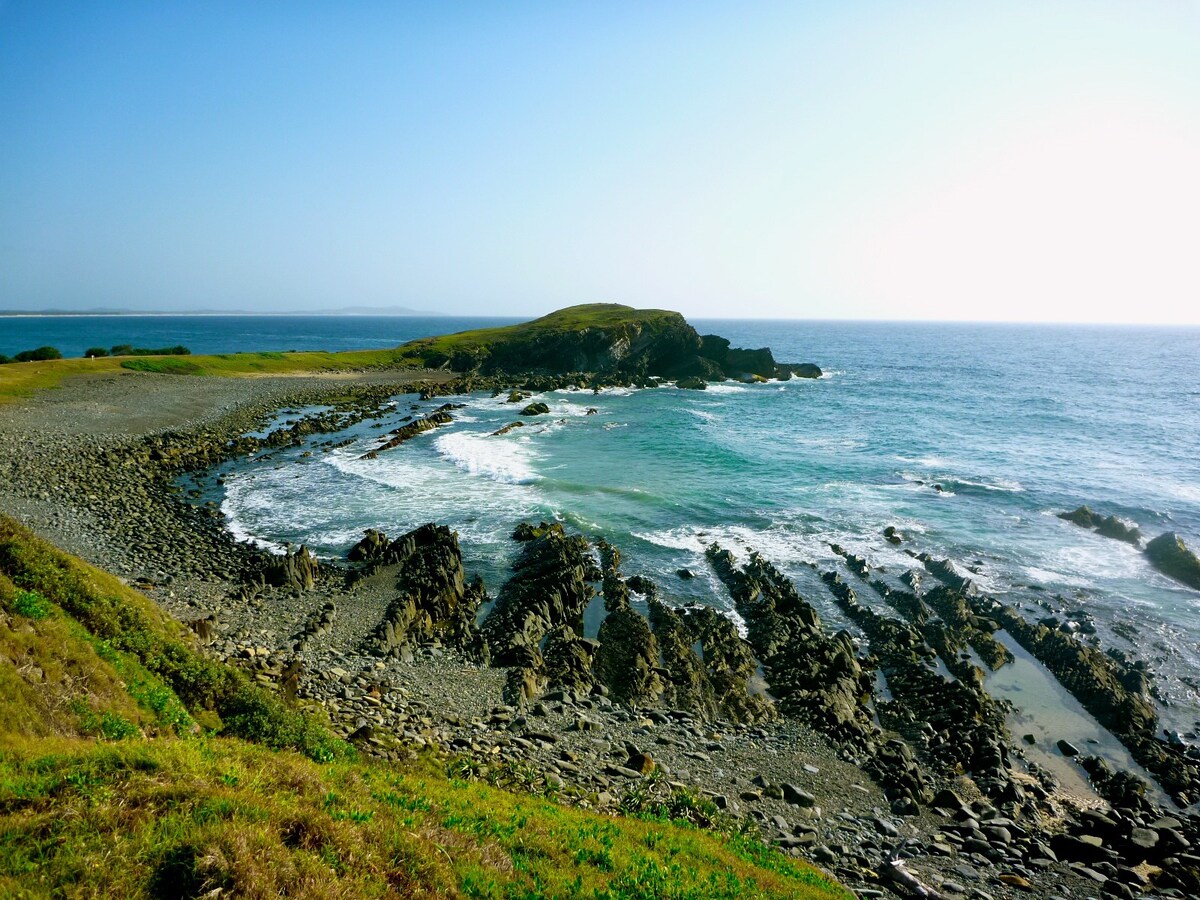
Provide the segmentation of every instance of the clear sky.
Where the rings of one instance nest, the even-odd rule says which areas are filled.
[[[0,0],[0,308],[310,309],[398,305],[452,314],[525,315],[592,300],[672,308],[693,316],[1200,322],[1200,3],[1175,0],[992,2],[553,2],[535,3],[77,2]]]

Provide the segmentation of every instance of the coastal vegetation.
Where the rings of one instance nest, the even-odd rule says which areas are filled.
[[[729,825],[706,830],[695,823],[722,826],[714,806],[675,792],[661,803],[631,796],[622,818],[559,805],[552,789],[537,797],[492,787],[480,769],[425,755],[400,766],[377,763],[334,738],[321,722],[199,651],[186,632],[139,592],[32,535],[9,517],[0,517],[0,831],[0,893],[10,896],[221,896],[670,897],[846,897],[847,892],[806,864],[781,856]]]
[[[43,346],[35,349],[21,351],[11,358],[0,354],[0,364],[20,363],[25,362],[55,360],[62,359],[62,352],[51,346]]]

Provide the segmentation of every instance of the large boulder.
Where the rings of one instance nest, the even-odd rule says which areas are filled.
[[[775,377],[777,365],[769,348],[762,348],[753,350],[732,348],[728,350],[722,367],[727,375],[734,378],[742,377],[748,375],[756,375],[766,378]]]
[[[1150,561],[1158,570],[1192,588],[1200,590],[1200,559],[1186,546],[1181,538],[1174,532],[1167,532],[1149,542],[1144,551]]]

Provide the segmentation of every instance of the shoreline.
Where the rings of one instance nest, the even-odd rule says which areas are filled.
[[[1084,896],[1089,878],[1064,866],[984,865],[995,845],[975,859],[945,839],[945,820],[929,808],[914,816],[883,812],[891,805],[875,781],[814,729],[795,721],[714,728],[689,716],[649,716],[596,695],[559,691],[538,716],[501,701],[503,670],[478,666],[448,647],[429,647],[409,661],[391,662],[347,649],[361,644],[385,610],[392,590],[386,579],[368,577],[348,589],[334,571],[307,590],[265,587],[246,593],[245,572],[262,563],[262,552],[235,543],[216,519],[180,501],[169,484],[181,466],[218,462],[226,444],[279,410],[350,394],[368,410],[398,388],[430,383],[430,373],[375,373],[346,377],[207,379],[198,387],[179,377],[133,373],[66,382],[54,397],[44,392],[0,410],[0,449],[10,461],[0,507],[64,548],[139,585],[177,618],[194,623],[215,615],[212,651],[247,668],[265,682],[279,682],[298,633],[311,641],[301,696],[326,707],[345,736],[370,728],[359,740],[379,755],[404,754],[404,742],[489,757],[499,745],[564,782],[580,778],[601,808],[611,804],[630,776],[616,771],[632,746],[680,781],[696,782],[738,810],[756,815],[778,846],[827,866],[849,885],[879,887],[875,872],[905,837],[925,848],[908,863],[917,876],[954,897],[980,886],[994,896],[1020,896],[1021,881],[1064,896]],[[1005,817],[978,796],[962,796],[983,821]],[[814,802],[796,805],[773,795],[795,782]],[[139,418],[117,424],[112,412],[140,405]],[[964,864],[975,872],[980,885],[962,885]],[[432,388],[436,394],[457,386],[445,375]],[[117,489],[111,498],[95,494],[100,483]],[[331,602],[337,612],[324,624],[320,614]],[[390,731],[402,735],[398,745],[383,738]],[[597,720],[596,734],[579,722]]]

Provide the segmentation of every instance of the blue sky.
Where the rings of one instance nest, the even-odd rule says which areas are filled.
[[[304,309],[399,305],[452,314],[524,315],[591,300],[673,308],[694,316],[1200,322],[1200,5],[1185,2],[825,3],[73,3],[0,1],[0,308]]]

